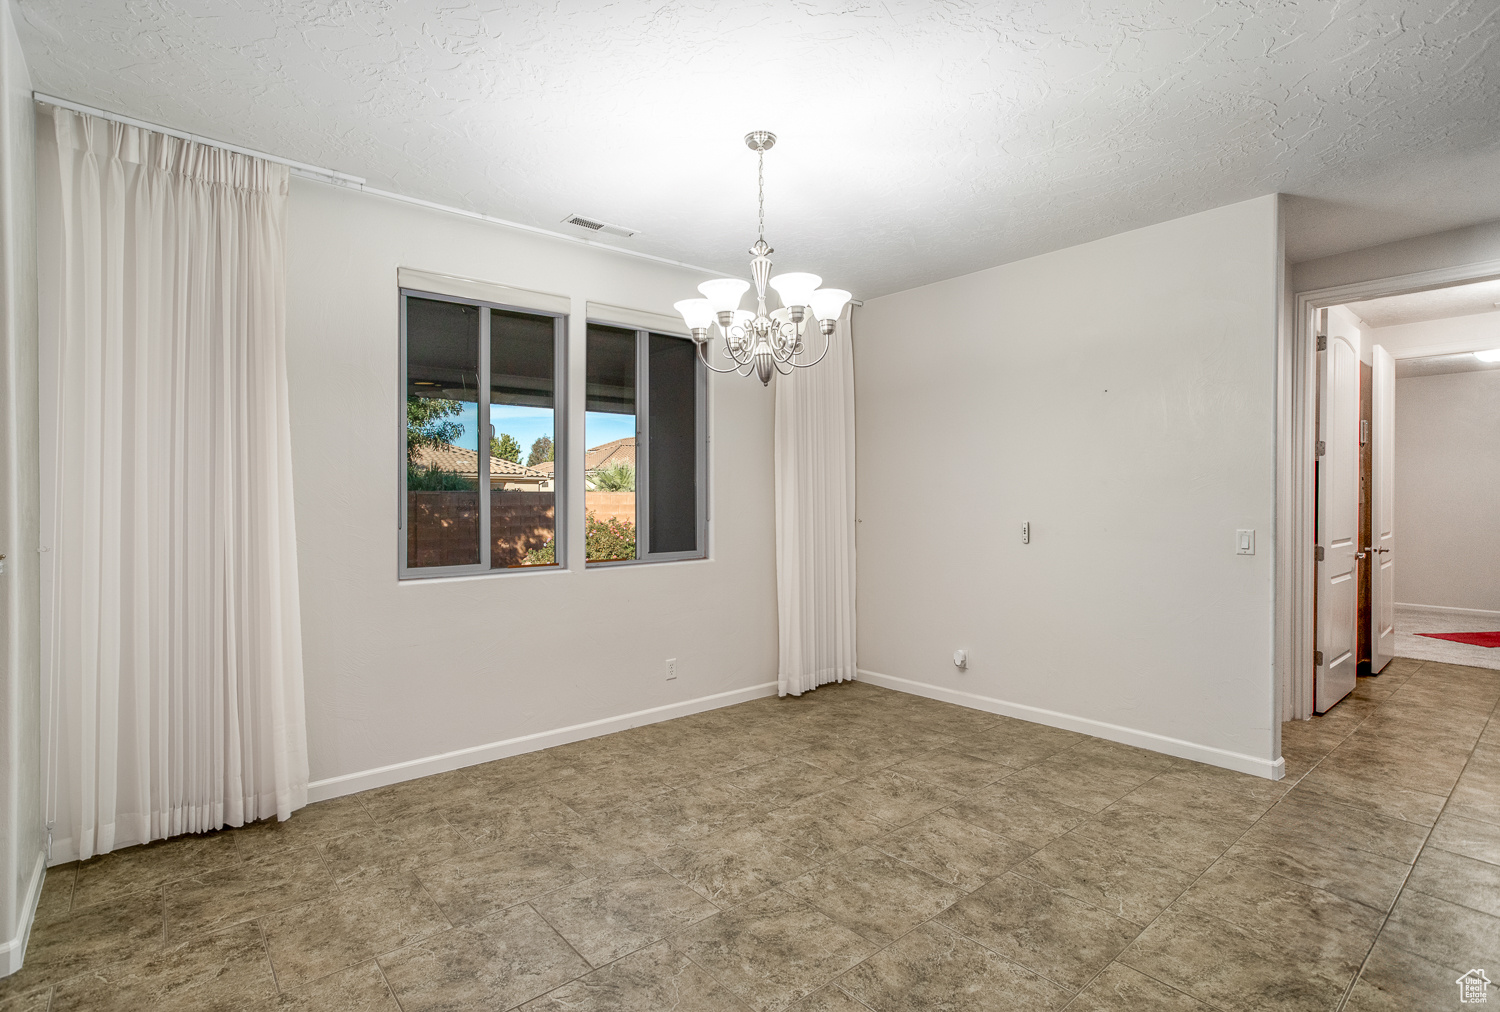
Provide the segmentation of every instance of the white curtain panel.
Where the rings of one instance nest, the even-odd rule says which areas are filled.
[[[853,363],[850,316],[847,310],[836,329],[827,357],[816,366],[776,378],[775,462],[778,608],[779,616],[779,695],[799,695],[822,684],[856,678],[855,619],[855,468]],[[816,335],[808,342],[815,351],[822,344]]]
[[[56,438],[51,612],[49,817],[53,822],[53,859],[81,858],[158,838],[289,814],[306,803],[307,767],[284,332],[287,168],[266,161],[52,107],[38,106],[39,253],[43,353],[55,356]]]

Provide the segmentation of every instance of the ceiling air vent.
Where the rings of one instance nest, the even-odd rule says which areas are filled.
[[[563,218],[563,223],[583,228],[593,232],[602,232],[617,236],[628,237],[635,235],[637,230],[604,222],[576,214]]]

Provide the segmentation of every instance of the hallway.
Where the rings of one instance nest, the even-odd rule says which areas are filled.
[[[1414,660],[1437,661],[1447,664],[1500,670],[1500,649],[1432,638],[1419,634],[1435,632],[1473,632],[1493,630],[1500,626],[1500,622],[1488,615],[1396,605],[1395,610],[1396,652],[1400,657]]]

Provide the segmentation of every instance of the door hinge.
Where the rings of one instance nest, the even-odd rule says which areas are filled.
[[[1315,450],[1315,454],[1320,457],[1326,455],[1326,442],[1322,440],[1316,441]]]
[[[1314,660],[1315,666],[1321,667],[1324,663],[1323,652],[1320,650],[1314,650]]]
[[[1315,561],[1324,561],[1325,555],[1325,551],[1324,546],[1319,545],[1314,548],[1314,555]]]
[[[1321,335],[1317,337],[1317,351],[1327,351],[1327,345],[1328,337]]]
[[[1366,445],[1369,441],[1369,420],[1362,419],[1360,423],[1360,445]]]

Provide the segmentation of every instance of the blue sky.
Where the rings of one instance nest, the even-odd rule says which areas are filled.
[[[555,438],[553,409],[491,404],[490,417],[497,433],[508,433],[516,438],[522,449],[522,463],[524,463],[534,440],[543,434]],[[635,417],[631,415],[597,412],[586,412],[586,448],[635,434]],[[455,443],[471,449],[476,446],[477,404],[465,402],[457,419],[464,427],[464,433]]]
[[[618,439],[635,436],[635,416],[615,413],[586,412],[586,449]]]

